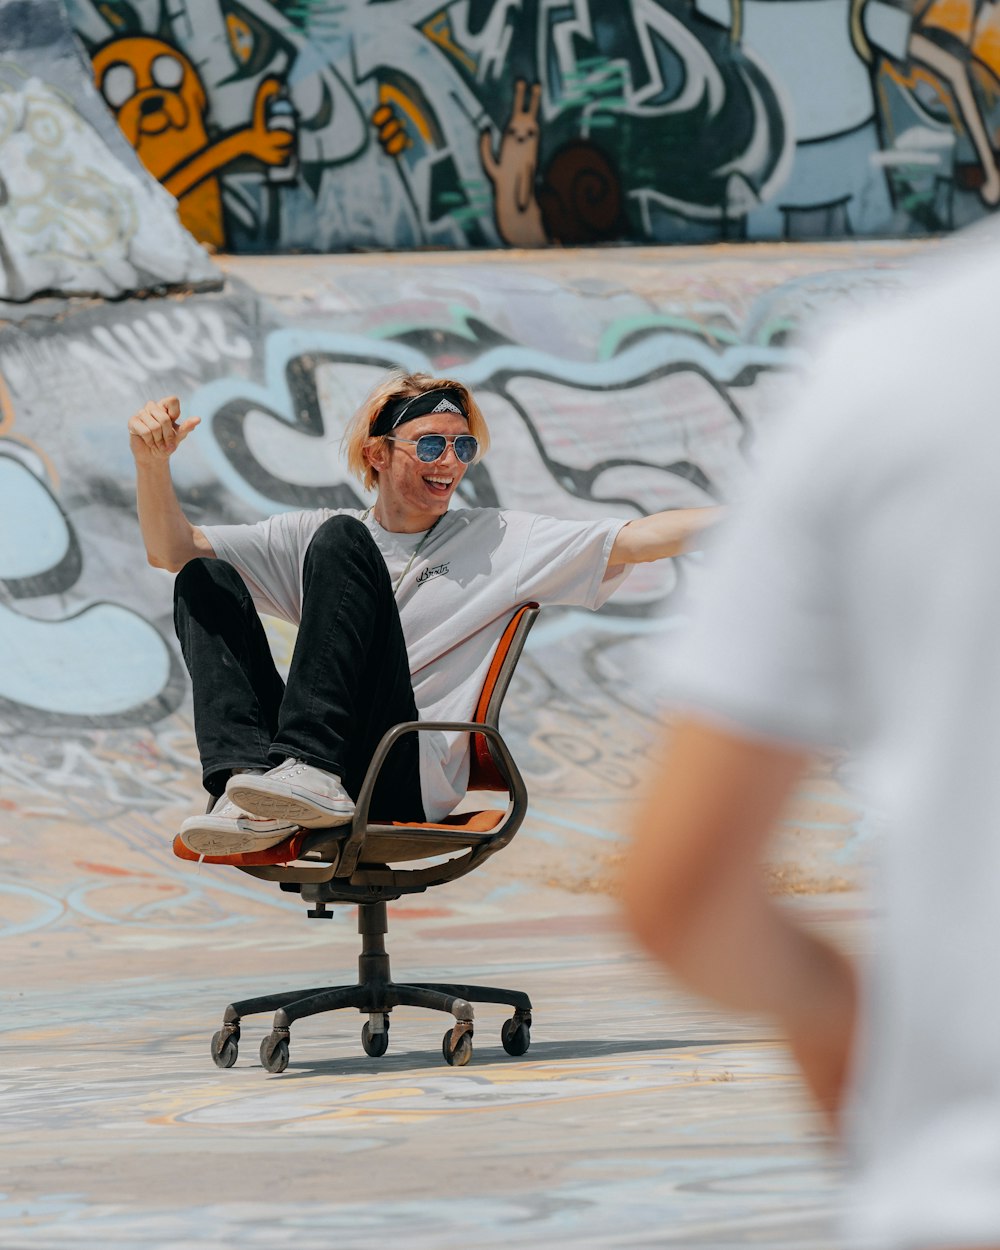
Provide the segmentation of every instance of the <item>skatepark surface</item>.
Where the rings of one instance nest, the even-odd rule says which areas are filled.
[[[649,694],[659,647],[679,619],[678,594],[701,571],[697,555],[642,572],[598,615],[556,609],[541,614],[500,722],[528,782],[531,812],[513,844],[470,877],[390,906],[388,945],[396,978],[501,983],[527,991],[535,1007],[530,1051],[514,1059],[499,1045],[503,1008],[477,1007],[474,1060],[462,1069],[443,1063],[438,1015],[398,1008],[384,1058],[364,1055],[357,1012],[297,1022],[286,1072],[269,1076],[256,1054],[268,1020],[247,1020],[235,1068],[215,1069],[208,1044],[230,1000],[276,989],[353,982],[359,945],[354,908],[309,920],[300,900],[234,870],[179,862],[169,850],[178,822],[202,805],[186,683],[171,636],[169,576],[143,562],[124,423],[148,399],[172,392],[204,423],[176,455],[177,485],[192,520],[249,520],[278,509],[360,500],[339,462],[339,433],[366,389],[391,365],[453,372],[477,387],[496,445],[463,500],[574,516],[619,515],[736,498],[758,437],[803,357],[798,335],[878,288],[900,285],[920,246],[891,244],[406,256],[218,258],[222,289],[116,301],[48,299],[5,311],[0,331],[0,735],[0,996],[0,1245],[7,1247],[363,1247],[376,1241],[414,1248],[505,1245],[837,1248],[840,1164],[769,1024],[724,1016],[663,979],[631,945],[617,913],[615,878],[635,789],[649,761],[657,709]],[[817,771],[799,793],[766,869],[774,891],[852,950],[870,940],[872,914],[862,887],[873,839],[833,766]],[[291,631],[272,627],[275,655],[287,662]]]

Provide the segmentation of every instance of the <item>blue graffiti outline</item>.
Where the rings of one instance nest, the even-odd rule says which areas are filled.
[[[381,357],[386,371],[397,367],[409,372],[426,371],[434,366],[420,351],[401,344],[390,344],[363,336],[282,328],[268,335],[265,351],[264,383],[254,383],[238,378],[222,378],[199,387],[188,402],[190,411],[209,414],[209,422],[224,405],[235,400],[257,402],[291,427],[295,425],[291,393],[286,380],[286,366],[294,358],[316,352],[343,356],[346,363],[370,361],[376,365]],[[213,438],[199,447],[222,484],[233,493],[267,514],[296,510],[295,506],[273,500],[250,486],[227,458],[217,440]]]
[[[658,332],[629,347],[610,360],[586,362],[559,357],[530,348],[506,345],[488,350],[474,360],[449,370],[450,374],[473,389],[488,388],[494,378],[506,374],[539,376],[575,387],[605,391],[638,383],[660,369],[686,366],[701,370],[720,386],[729,387],[745,370],[789,370],[801,364],[804,358],[790,348],[743,344],[716,348],[685,335]],[[191,410],[208,414],[210,423],[225,404],[238,400],[257,402],[291,427],[296,424],[285,370],[292,359],[313,353],[343,358],[344,363],[383,363],[385,371],[398,367],[410,372],[436,372],[433,361],[418,349],[365,336],[333,332],[280,329],[267,335],[263,383],[223,377],[198,388],[188,402]],[[247,483],[227,457],[215,437],[200,445],[203,454],[220,481],[228,490],[265,514],[297,510],[295,505],[273,500]]]
[[[0,939],[23,935],[54,923],[64,915],[66,908],[63,902],[44,892],[28,887],[4,883],[0,883],[0,894],[7,894],[28,898],[40,904],[45,909],[40,916],[14,924],[3,924],[0,928]]]
[[[10,676],[0,684],[0,709],[20,724],[54,723],[69,727],[101,728],[159,719],[179,687],[180,664],[156,626],[133,608],[104,598],[94,599],[59,617],[36,616],[23,609],[21,601],[65,595],[78,583],[83,571],[84,556],[75,526],[49,482],[20,456],[7,452],[5,440],[0,440],[0,465],[17,466],[13,488],[6,482],[5,505],[44,534],[46,522],[59,531],[65,550],[40,549],[41,568],[30,562],[10,577],[0,577],[0,637],[9,655],[26,655],[25,638],[34,639],[33,664],[9,670]],[[88,656],[90,666],[74,664],[58,670],[53,664],[64,657],[68,646]],[[41,501],[43,516],[41,522],[39,508],[17,490],[18,484],[30,484],[31,501]],[[97,643],[107,637],[117,643],[114,656]],[[158,681],[140,681],[151,671]]]

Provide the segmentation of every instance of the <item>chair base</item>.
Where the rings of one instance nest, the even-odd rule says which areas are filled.
[[[218,1067],[230,1067],[235,1062],[242,1018],[250,1015],[274,1012],[272,1030],[261,1045],[261,1062],[268,1071],[281,1072],[287,1065],[290,1026],[298,1019],[350,1007],[370,1016],[361,1034],[365,1051],[374,1057],[386,1053],[390,1011],[397,1006],[413,1006],[452,1014],[456,1022],[443,1039],[443,1055],[448,1064],[463,1066],[471,1057],[475,1002],[503,1004],[514,1008],[514,1016],[505,1022],[501,1036],[504,1047],[512,1055],[522,1055],[528,1048],[532,1018],[530,999],[523,992],[496,987],[442,983],[397,983],[392,980],[383,938],[387,930],[386,902],[378,901],[359,904],[359,931],[362,936],[358,983],[348,986],[319,987],[263,995],[230,1004],[225,1011],[222,1029],[213,1036],[211,1054]]]

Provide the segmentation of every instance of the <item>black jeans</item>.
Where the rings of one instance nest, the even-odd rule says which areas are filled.
[[[232,565],[217,559],[195,559],[182,568],[175,581],[174,622],[183,655],[192,679],[195,729],[206,790],[219,795],[234,768],[269,767],[291,756],[338,775],[349,794],[356,798],[378,742],[389,726],[418,718],[401,624],[384,560],[366,527],[353,517],[335,516],[321,525],[309,546],[304,563],[302,616],[286,686],[277,673],[262,624],[245,584]],[[381,820],[423,820],[416,733],[404,735],[389,754],[374,793],[370,815]]]

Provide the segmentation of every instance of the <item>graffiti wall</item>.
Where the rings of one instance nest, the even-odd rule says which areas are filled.
[[[712,270],[679,268],[654,299],[629,288],[626,270],[612,268],[578,288],[522,266],[471,268],[347,259],[322,271],[306,259],[282,261],[289,298],[265,300],[236,278],[224,292],[67,308],[61,317],[0,326],[0,799],[3,810],[25,814],[41,810],[104,827],[123,812],[189,805],[199,786],[186,687],[171,624],[172,577],[146,564],[138,529],[125,421],[150,399],[174,392],[202,424],[171,462],[182,504],[193,523],[248,521],[277,511],[316,505],[363,506],[366,497],[342,464],[340,434],[366,392],[392,367],[455,374],[475,389],[491,427],[494,446],[462,482],[460,505],[503,505],[567,517],[636,516],[664,508],[710,504],[737,496],[759,430],[799,358],[788,336],[819,310],[900,278],[900,269],[831,271],[832,256],[798,256]],[[640,567],[600,614],[552,609],[537,626],[507,721],[519,756],[539,795],[564,796],[562,822],[574,801],[630,792],[649,746],[651,714],[635,676],[622,676],[632,644],[659,630],[679,591],[700,566],[695,556]],[[271,637],[279,663],[290,654],[291,630],[276,624]]]
[[[65,0],[104,100],[146,167],[177,198],[182,222],[205,244],[234,251],[564,245],[926,234],[954,229],[991,211],[1000,199],[996,154],[1000,123],[1000,5],[988,0],[919,0],[907,6],[876,0],[379,0]]]

